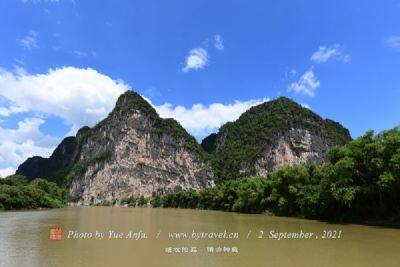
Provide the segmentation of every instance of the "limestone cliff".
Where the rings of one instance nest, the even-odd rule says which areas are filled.
[[[277,143],[273,146],[267,147],[253,164],[254,164],[255,175],[260,176],[266,176],[269,172],[277,170],[287,165],[314,163],[320,164],[324,163],[327,150],[332,146],[320,136],[313,133],[306,129],[296,129],[292,128],[286,133],[278,138]]]
[[[93,128],[85,127],[78,132],[77,136],[64,140],[49,159],[42,159],[37,157],[29,159],[19,167],[17,173],[29,176],[35,170],[43,170],[34,174],[41,174],[49,178],[60,177],[68,185],[71,198],[84,204],[96,203],[102,200],[119,200],[134,195],[150,196],[154,193],[161,193],[191,188],[197,190],[214,184],[211,167],[202,159],[202,150],[193,137],[188,134],[174,119],[161,119],[153,108],[136,93],[129,91],[122,95],[118,100],[116,106],[106,119],[102,121]]]

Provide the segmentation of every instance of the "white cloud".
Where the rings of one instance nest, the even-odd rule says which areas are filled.
[[[37,41],[38,35],[36,31],[31,30],[28,34],[21,39],[19,41],[20,45],[25,49],[30,50],[35,48],[39,48]]]
[[[31,111],[46,115],[53,115],[62,118],[66,124],[71,126],[71,134],[84,125],[92,126],[100,120],[106,117],[114,106],[119,95],[131,88],[122,81],[117,81],[90,68],[84,69],[69,67],[65,67],[57,69],[50,69],[48,73],[32,75],[25,73],[16,74],[0,69],[0,96],[9,101],[11,108],[4,108],[0,109],[0,115],[7,115],[21,111]]]
[[[173,118],[180,122],[181,125],[190,133],[198,138],[202,138],[215,131],[226,122],[235,120],[244,112],[251,107],[262,103],[268,101],[268,99],[253,99],[255,100],[241,101],[235,101],[231,104],[214,103],[207,106],[200,104],[196,104],[189,108],[179,105],[174,107],[169,102],[162,105],[153,105],[162,118]]]
[[[319,86],[320,88],[320,83],[316,76],[315,77],[314,73],[312,69],[310,69],[300,77],[300,79],[296,82],[294,82],[289,86],[288,91],[303,94],[311,97],[315,95],[315,91]]]
[[[14,168],[8,167],[7,168],[1,169],[0,170],[0,178],[3,178],[8,176],[14,174],[16,170]]]
[[[335,59],[343,62],[344,63],[348,63],[350,60],[350,56],[345,54],[344,54],[342,45],[337,44],[333,44],[335,45],[327,46],[320,46],[318,50],[313,53],[311,57],[311,60],[316,63],[322,63],[326,62],[331,59]]]
[[[12,107],[0,107],[0,116],[7,117],[13,114],[18,113],[25,112],[26,110],[24,108],[15,106],[10,106]]]
[[[81,127],[85,125],[93,126],[97,122],[106,117],[113,108],[119,95],[130,88],[121,81],[116,81],[92,69],[82,69],[71,67],[58,68],[43,74],[31,75],[23,71],[18,71],[14,73],[0,69],[0,116],[10,116],[15,113],[32,112],[41,116],[53,115],[63,119],[66,124],[71,126],[69,134],[74,134]],[[17,129],[0,128],[0,163],[1,171],[8,174],[27,158],[36,155],[45,157],[49,156],[60,139],[43,134],[38,127],[46,122],[41,118],[27,118],[19,123]],[[7,108],[4,102],[9,103]]]
[[[182,70],[183,72],[187,72],[190,70],[196,70],[204,68],[207,65],[208,61],[208,55],[207,51],[203,48],[193,48],[195,49],[190,50],[189,54],[186,59],[186,64],[184,68]]]
[[[195,70],[202,69],[209,63],[209,56],[207,51],[208,50],[204,49],[209,47],[210,40],[208,37],[201,46],[191,49],[185,60],[185,65],[182,69],[182,72],[187,72],[191,70]],[[216,50],[220,51],[224,50],[224,42],[222,36],[218,34],[216,34],[213,38],[213,45]]]
[[[18,165],[28,158],[37,155],[46,157],[50,155],[59,141],[59,139],[42,133],[39,128],[45,121],[40,118],[25,118],[24,120],[19,122],[17,129],[10,129],[0,128],[0,166],[7,166],[0,171],[3,175],[13,173]]]
[[[220,36],[222,35],[215,35],[214,38],[214,45],[216,49],[221,51],[224,50],[224,46],[222,37]]]
[[[394,35],[389,37],[385,40],[387,45],[391,48],[398,52],[400,52],[400,36],[396,36]]]

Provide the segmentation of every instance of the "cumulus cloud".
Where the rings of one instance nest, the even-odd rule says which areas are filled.
[[[71,134],[84,125],[92,126],[100,120],[106,117],[114,106],[119,95],[131,88],[122,81],[114,80],[109,77],[89,68],[85,69],[70,67],[64,67],[57,69],[50,69],[48,73],[32,75],[25,73],[13,73],[0,69],[0,96],[8,101],[11,107],[0,109],[0,115],[6,116],[16,112],[29,111],[36,112],[46,115],[53,115],[62,118],[66,124],[71,126]]]
[[[45,121],[46,116],[52,115],[60,118],[71,127],[68,135],[74,134],[81,127],[85,125],[93,126],[97,122],[106,117],[113,108],[119,95],[130,88],[124,82],[115,80],[92,69],[82,69],[71,67],[65,67],[58,69],[51,69],[47,73],[31,75],[24,71],[9,72],[0,68],[0,117],[7,117],[17,113],[28,112],[42,117],[26,118],[18,123],[18,129],[0,128],[0,174],[4,176],[14,172],[17,166],[29,157],[36,155],[46,157],[50,155],[60,139],[42,133],[39,128]]]
[[[25,49],[30,50],[35,48],[39,48],[37,41],[38,35],[36,31],[31,30],[28,34],[21,39],[19,41],[20,45]]]
[[[214,38],[214,46],[216,49],[221,51],[224,50],[224,46],[222,37],[220,36],[222,35],[215,35]]]
[[[288,90],[291,92],[293,92],[306,95],[312,97],[315,95],[315,91],[319,86],[320,88],[320,83],[316,76],[315,75],[312,69],[310,69],[305,73],[301,76],[299,80],[290,84]]]
[[[204,68],[207,65],[208,61],[208,55],[207,51],[203,48],[198,47],[200,48],[195,48],[191,50],[190,50],[189,54],[186,59],[186,64],[184,68],[182,68],[183,73],[184,72],[188,72],[190,70],[196,70]]]
[[[40,118],[25,118],[24,120],[19,122],[17,129],[7,129],[0,127],[0,166],[7,166],[0,170],[0,176],[6,176],[14,173],[17,166],[29,157],[37,155],[45,156],[46,157],[50,155],[59,141],[57,138],[42,133],[39,128],[45,121]]]
[[[400,36],[396,36],[394,35],[389,37],[385,40],[385,41],[388,46],[394,50],[398,52],[400,52]]]
[[[172,104],[168,103],[161,105],[153,105],[162,118],[173,118],[180,122],[181,125],[190,133],[200,139],[217,130],[222,125],[227,122],[236,120],[241,114],[251,107],[262,103],[268,101],[268,99],[252,99],[254,100],[242,101],[235,101],[231,104],[214,103],[209,105],[196,104],[189,108],[179,105],[174,107]]]
[[[316,63],[324,63],[330,60],[331,59],[335,59],[342,62],[347,63],[350,61],[350,56],[346,54],[343,52],[343,48],[342,46],[338,44],[333,44],[335,45],[327,46],[320,46],[318,50],[313,53],[311,57],[311,60]]]

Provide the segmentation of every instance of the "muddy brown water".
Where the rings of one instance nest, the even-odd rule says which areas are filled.
[[[205,266],[247,266],[364,266],[400,266],[400,230],[387,228],[356,225],[331,224],[317,221],[260,215],[253,215],[211,211],[171,209],[134,208],[112,207],[68,207],[61,209],[30,211],[0,212],[0,266],[49,266],[53,267],[72,266]],[[53,226],[61,226],[63,230],[62,241],[52,241],[49,237],[49,229]]]

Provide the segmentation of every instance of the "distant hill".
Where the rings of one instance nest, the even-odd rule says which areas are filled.
[[[326,151],[333,146],[347,144],[351,139],[349,131],[337,122],[327,119],[323,119],[312,111],[285,97],[280,98],[252,107],[233,122],[229,122],[222,126],[217,134],[213,134],[205,138],[201,144],[204,150],[213,155],[213,165],[216,177],[220,180],[233,178],[248,175],[266,176],[268,172],[274,171],[286,165],[309,163],[323,163],[326,158]]]

